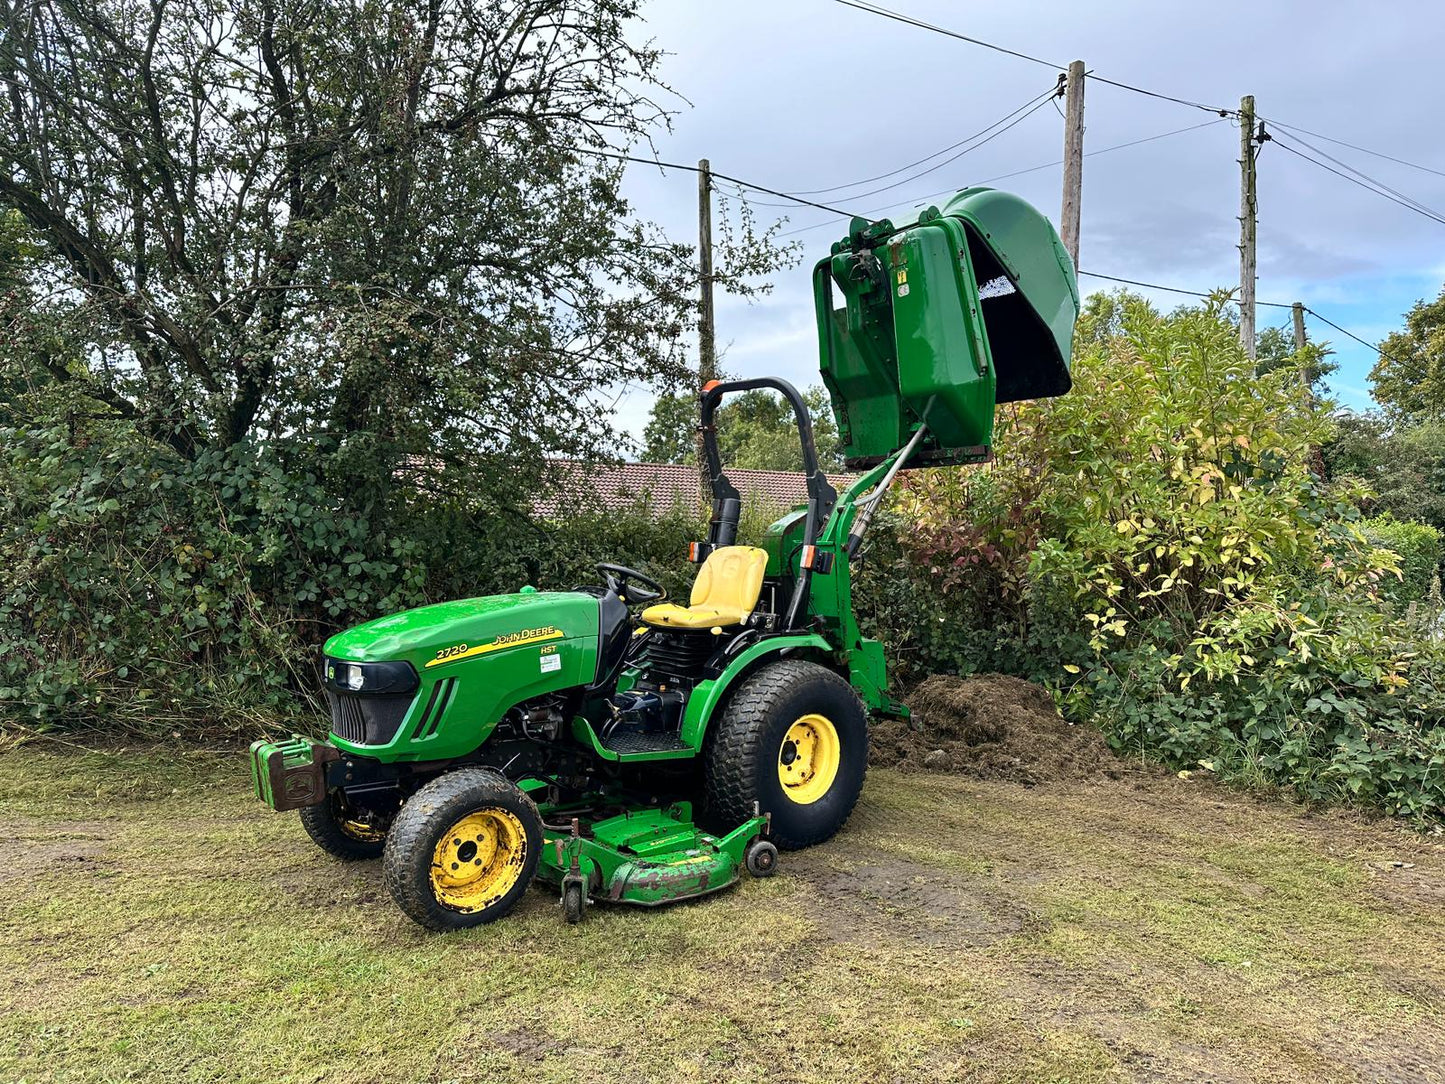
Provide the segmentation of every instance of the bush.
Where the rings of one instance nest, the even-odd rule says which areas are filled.
[[[629,564],[685,593],[691,575],[683,555],[685,540],[699,536],[698,515],[682,508],[666,516],[580,509],[552,524],[494,502],[463,502],[398,484],[361,488],[352,502],[327,495],[327,485],[297,461],[326,466],[316,451],[246,445],[190,463],[120,424],[73,431],[63,426],[0,430],[6,452],[0,463],[0,715],[43,729],[95,728],[138,734],[225,732],[243,734],[319,710],[315,674],[320,644],[334,631],[384,613],[436,600],[515,590],[526,582],[546,589],[598,582],[593,566],[600,559]]]
[[[1072,717],[1096,721],[1117,749],[1254,783],[1288,786],[1309,798],[1348,798],[1419,820],[1445,816],[1445,733],[1441,691],[1445,647],[1396,617],[1386,602],[1404,577],[1414,590],[1432,558],[1427,534],[1369,532],[1357,509],[1365,496],[1357,482],[1325,483],[1315,471],[1317,446],[1332,432],[1326,405],[1314,401],[1298,371],[1308,356],[1261,374],[1242,353],[1219,301],[1163,317],[1138,300],[1106,299],[1080,322],[1072,394],[1052,402],[1018,404],[1000,412],[995,464],[973,472],[918,472],[904,512],[919,525],[902,538],[894,567],[914,584],[932,580],[927,612],[944,621],[915,656],[925,665],[958,671],[983,663],[1028,676],[1044,675]],[[893,587],[897,608],[916,604],[902,585]]]
[[[1439,576],[1445,554],[1441,532],[1433,527],[1419,522],[1399,521],[1387,514],[1363,522],[1362,527],[1366,536],[1372,543],[1397,555],[1401,574],[1400,581],[1385,583],[1385,594],[1400,605],[1429,600],[1433,589],[1438,590]]]

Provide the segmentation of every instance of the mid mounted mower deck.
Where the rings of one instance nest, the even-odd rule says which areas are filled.
[[[557,890],[567,919],[578,922],[588,902],[653,905],[694,897],[776,870],[778,851],[822,843],[842,827],[859,797],[866,769],[868,712],[907,713],[889,694],[881,644],[862,635],[852,608],[851,577],[869,523],[902,469],[978,462],[988,457],[995,403],[1064,394],[1078,298],[1072,265],[1048,220],[1012,195],[974,187],[897,225],[860,219],[814,270],[821,363],[849,466],[863,473],[840,495],[819,468],[807,405],[791,384],[770,377],[710,384],[702,389],[700,426],[714,509],[708,539],[689,547],[699,569],[687,606],[667,604],[662,586],[641,571],[599,563],[602,585],[563,592],[535,591],[448,602],[385,616],[334,636],[325,644],[323,678],[332,718],[330,738],[255,742],[250,751],[255,792],[275,810],[299,809],[305,829],[320,847],[340,859],[382,858],[387,889],[405,914],[436,931],[474,926],[506,915],[536,878]],[[771,525],[760,547],[736,544],[742,499],[720,463],[714,419],[723,395],[758,388],[778,390],[795,411],[809,500]]]

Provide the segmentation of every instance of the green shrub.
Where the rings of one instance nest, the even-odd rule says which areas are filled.
[[[655,518],[641,509],[612,512],[578,509],[550,524],[494,502],[470,504],[423,494],[405,485],[360,488],[357,501],[338,501],[312,472],[296,467],[284,446],[242,446],[189,463],[121,424],[74,433],[64,426],[0,430],[5,453],[0,462],[0,715],[43,729],[97,728],[136,734],[247,732],[317,710],[315,672],[320,644],[334,631],[384,613],[436,600],[515,590],[526,582],[546,589],[598,582],[593,565],[601,559],[632,565],[685,594],[691,579],[683,544],[704,529],[689,509]]]
[[[914,522],[893,565],[921,593],[930,579],[929,612],[942,621],[923,638],[920,661],[954,671],[996,665],[1058,686],[1066,712],[1099,725],[1116,748],[1185,769],[1204,765],[1229,779],[1290,787],[1307,798],[1354,800],[1418,820],[1445,818],[1445,651],[1436,632],[1401,621],[1387,601],[1403,575],[1415,588],[1433,553],[1424,532],[1370,533],[1358,516],[1363,491],[1354,483],[1325,484],[1314,472],[1315,450],[1331,431],[1326,404],[1315,402],[1290,364],[1262,374],[1243,354],[1219,301],[1162,317],[1141,302],[1126,300],[1089,313],[1080,324],[1072,394],[1051,402],[1022,404],[1000,411],[994,464],[976,471],[918,472],[903,511]],[[895,610],[917,605],[903,586],[894,586]]]
[[[1387,514],[1363,521],[1362,526],[1367,538],[1375,545],[1393,552],[1398,556],[1401,578],[1393,583],[1387,581],[1383,589],[1389,598],[1401,605],[1428,600],[1439,575],[1445,553],[1441,531],[1424,523],[1397,520]]]

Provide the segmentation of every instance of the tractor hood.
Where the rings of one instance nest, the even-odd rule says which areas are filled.
[[[331,742],[342,750],[390,762],[439,760],[470,754],[485,740],[507,710],[528,699],[590,684],[597,671],[600,599],[585,592],[539,592],[526,588],[518,593],[454,601],[417,608],[369,621],[330,638],[325,645],[328,695],[332,710]],[[361,687],[343,684],[337,675],[344,663],[408,663],[418,679],[409,691],[367,690],[364,676]],[[392,681],[394,672],[390,667],[383,676]]]
[[[412,609],[369,621],[331,637],[323,648],[329,658],[361,662],[408,661],[421,673],[451,667],[462,662],[523,647],[598,636],[599,610],[597,597],[582,592],[523,592],[452,601]]]

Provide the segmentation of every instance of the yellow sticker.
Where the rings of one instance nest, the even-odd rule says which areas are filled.
[[[897,284],[902,285],[907,282],[907,268],[902,268],[897,271]]]

